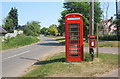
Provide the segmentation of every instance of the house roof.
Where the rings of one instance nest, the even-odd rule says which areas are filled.
[[[108,20],[104,20],[102,21],[100,22],[102,23],[108,23]]]
[[[101,23],[108,23],[108,22],[113,20],[113,17],[109,18],[111,19],[101,21]]]
[[[6,34],[8,32],[6,30],[1,27],[3,26],[0,26],[0,34]]]

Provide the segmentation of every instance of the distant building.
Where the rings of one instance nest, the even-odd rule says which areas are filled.
[[[6,34],[8,32],[6,30],[1,27],[3,26],[0,26],[0,34]]]
[[[103,24],[104,29],[103,29],[105,34],[109,34],[110,36],[110,34],[114,34],[117,29],[116,26],[117,25],[113,23],[113,18],[106,20],[100,22]]]
[[[18,30],[14,30],[14,32],[12,33],[8,33],[4,28],[3,30],[2,26],[0,26],[0,41],[4,41],[4,39],[8,39],[6,38],[10,37],[8,38],[15,37],[19,34],[23,34],[23,31],[19,30],[18,32]]]
[[[6,33],[7,35],[7,31],[6,30],[1,27],[3,26],[0,26],[0,41],[4,41],[5,35]]]

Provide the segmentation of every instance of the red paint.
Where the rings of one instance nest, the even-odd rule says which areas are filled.
[[[89,38],[89,47],[91,48],[95,48],[96,46],[96,36],[94,35],[90,35]]]
[[[65,30],[66,44],[66,61],[69,62],[82,62],[83,60],[83,22],[82,15],[77,13],[70,13],[72,14],[67,14],[65,17]]]

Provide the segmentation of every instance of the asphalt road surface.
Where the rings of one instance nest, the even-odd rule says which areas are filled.
[[[22,74],[24,70],[36,62],[40,60],[44,57],[48,55],[49,53],[49,55],[59,51],[60,52],[62,50],[64,50],[63,47],[61,49],[59,43],[53,39],[48,37],[41,36],[41,41],[39,43],[28,46],[23,47],[15,49],[10,50],[3,52],[2,53],[2,77],[17,77],[21,74]]]

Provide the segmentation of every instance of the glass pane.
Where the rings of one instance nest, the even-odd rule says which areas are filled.
[[[70,56],[79,56],[79,53],[70,53]]]
[[[68,51],[73,52],[80,52],[80,50],[78,49],[71,49]]]
[[[79,44],[79,40],[73,40],[69,42],[71,43],[69,44]]]
[[[70,37],[70,39],[81,39],[77,36],[72,36],[74,37]]]
[[[78,27],[80,25],[76,23],[73,24],[69,24],[69,27]]]
[[[70,45],[70,48],[79,48],[79,45]]]
[[[79,28],[69,28],[69,31],[79,31]]]
[[[70,35],[79,35],[79,32],[70,32]]]

